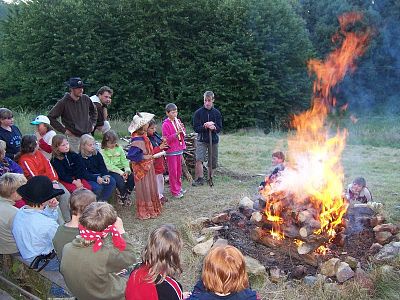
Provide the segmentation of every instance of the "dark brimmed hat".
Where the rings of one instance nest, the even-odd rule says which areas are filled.
[[[34,176],[28,180],[26,184],[21,186],[17,189],[17,193],[24,199],[32,203],[40,204],[45,202],[64,193],[64,190],[60,189],[55,189],[51,181],[48,177],[44,176]]]
[[[84,83],[80,77],[72,77],[67,81],[65,83],[68,87],[73,89],[76,88],[81,88],[87,85],[87,84]]]

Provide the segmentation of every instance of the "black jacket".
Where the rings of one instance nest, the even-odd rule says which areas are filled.
[[[196,111],[193,116],[193,128],[196,133],[198,133],[197,140],[205,143],[209,143],[209,134],[208,130],[202,125],[205,123],[211,121],[215,122],[216,129],[212,133],[212,142],[216,145],[219,141],[218,133],[222,130],[222,117],[220,112],[213,107],[210,111],[203,106]]]

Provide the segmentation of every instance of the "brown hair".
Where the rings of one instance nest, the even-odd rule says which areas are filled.
[[[23,174],[11,173],[6,173],[1,176],[0,177],[0,196],[4,198],[9,199],[14,192],[21,186],[25,184],[26,184],[27,180]]]
[[[168,103],[165,108],[166,112],[168,112],[172,111],[177,110],[177,106],[173,103]]]
[[[0,108],[0,126],[1,124],[1,120],[11,118],[13,117],[13,115],[12,111],[6,108]]]
[[[118,139],[118,137],[117,133],[113,130],[109,130],[103,134],[103,138],[102,140],[101,147],[102,149],[106,149],[107,148],[107,144],[108,142],[113,143],[117,143]],[[118,144],[117,145],[118,147]]]
[[[86,207],[83,212],[79,219],[79,223],[86,228],[90,230],[101,232],[109,226],[115,223],[117,219],[117,213],[113,206],[106,202],[93,202]]]
[[[159,274],[161,275],[161,279],[158,283],[162,282],[166,276],[172,276],[181,273],[182,271],[180,259],[180,254],[183,243],[180,235],[174,225],[166,224],[156,229],[150,234],[145,248],[142,254],[142,260],[149,268],[149,273],[147,278],[150,282],[154,282]]]
[[[70,209],[71,215],[80,216],[88,205],[96,201],[96,196],[93,192],[89,190],[84,188],[79,188],[81,189],[77,189],[71,194],[70,201]]]
[[[366,186],[366,182],[365,178],[361,177],[357,177],[353,180],[353,184],[356,184],[362,187],[365,187]]]
[[[58,147],[62,144],[64,140],[67,140],[66,136],[61,134],[56,134],[52,139],[52,157],[55,158],[60,159],[60,160],[64,159],[64,153],[61,153],[58,149]]]
[[[283,152],[281,151],[276,151],[278,152],[274,152],[272,155],[272,157],[275,157],[282,160],[283,161],[285,161],[285,156]]]
[[[113,90],[109,87],[107,86],[103,86],[97,91],[96,95],[98,96],[101,95],[105,92],[107,92],[111,94],[111,95],[113,94]]]
[[[225,246],[222,246],[211,249],[207,256],[205,258],[203,263],[202,280],[207,290],[218,293],[227,294],[241,291],[249,287],[248,275],[247,274],[243,254],[235,247],[229,245]]]
[[[15,160],[18,161],[23,154],[32,153],[33,153],[36,148],[37,144],[37,137],[34,135],[24,135],[21,140],[20,152],[16,154]]]

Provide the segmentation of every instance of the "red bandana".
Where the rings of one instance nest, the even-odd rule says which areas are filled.
[[[94,245],[93,246],[93,252],[97,252],[102,246],[103,244],[102,239],[108,235],[110,232],[112,236],[112,240],[115,247],[122,251],[124,250],[126,246],[126,242],[113,224],[108,226],[104,231],[98,232],[86,229],[85,227],[80,224],[78,226],[79,228],[80,236],[84,239],[88,241],[95,241]]]

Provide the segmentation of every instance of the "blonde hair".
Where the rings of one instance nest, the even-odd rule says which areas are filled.
[[[84,149],[85,146],[90,142],[95,142],[95,141],[94,137],[88,134],[85,134],[80,137],[80,141],[79,150],[82,156],[82,157],[86,158],[90,156],[98,154],[96,148],[94,148],[93,152],[89,152]]]
[[[2,140],[0,140],[0,158],[5,158],[2,156],[5,156],[6,150],[6,142]]]
[[[202,280],[206,289],[212,292],[225,294],[237,292],[241,291],[249,287],[248,275],[247,275],[244,258],[243,254],[235,247],[229,245],[225,246],[222,246],[211,249],[207,256],[205,258],[203,263]]]
[[[93,192],[89,190],[84,188],[79,188],[81,189],[77,189],[71,194],[70,201],[70,209],[71,215],[73,215],[78,216],[82,214],[86,207],[90,204],[94,202],[96,202],[96,196]]]
[[[156,229],[150,234],[145,248],[142,254],[142,260],[149,268],[149,273],[146,278],[151,282],[155,282],[156,278],[161,275],[160,281],[155,283],[163,282],[166,277],[181,273],[182,271],[180,259],[180,254],[183,244],[181,237],[174,225],[166,224]]]
[[[52,139],[52,157],[55,158],[60,159],[60,160],[64,159],[65,154],[60,152],[58,149],[58,147],[62,144],[64,140],[67,140],[66,136],[61,134],[56,134]]]
[[[87,229],[100,232],[107,228],[110,225],[114,224],[117,219],[117,213],[113,206],[106,202],[93,202],[88,205],[84,210],[80,218],[79,219],[79,223]]]
[[[4,198],[9,199],[14,192],[16,192],[19,187],[27,183],[27,179],[26,178],[23,174],[11,173],[6,173],[1,176],[0,177],[0,196]]]

